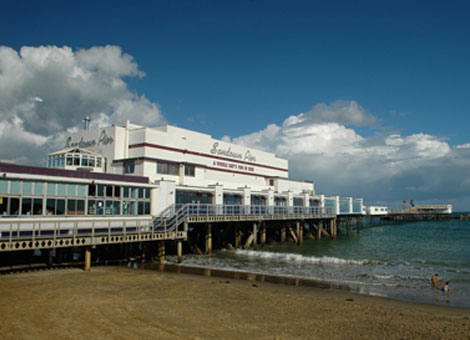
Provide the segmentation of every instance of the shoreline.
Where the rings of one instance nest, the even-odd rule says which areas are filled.
[[[0,275],[0,285],[3,297],[0,305],[2,337],[6,339],[43,339],[58,338],[81,339],[87,338],[132,339],[148,337],[166,339],[318,339],[326,337],[333,339],[395,338],[400,339],[470,339],[470,309],[458,307],[417,303],[359,294],[338,289],[288,285],[266,282],[150,270],[143,270],[124,267],[94,267],[91,272],[84,272],[79,269],[65,269]]]

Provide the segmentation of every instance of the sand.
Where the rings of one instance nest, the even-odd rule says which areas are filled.
[[[90,273],[77,269],[62,269],[0,275],[0,339],[328,339],[470,339],[470,309],[412,303],[355,294],[340,290],[290,286],[279,284],[133,269],[122,267],[94,267]]]

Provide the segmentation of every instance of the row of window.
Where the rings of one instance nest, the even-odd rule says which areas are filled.
[[[180,164],[171,162],[162,162],[160,161],[156,163],[156,173],[159,174],[179,176],[179,172]],[[135,165],[134,161],[125,161],[123,164],[123,172],[126,174],[134,173],[135,169]],[[184,165],[184,176],[195,177],[195,165]]]
[[[73,166],[94,167],[101,168],[103,163],[102,157],[96,157],[91,155],[75,154],[61,154],[57,155],[49,156],[48,161],[48,168],[62,168],[66,165],[69,166]]]
[[[85,212],[85,199],[63,199],[49,198],[45,199],[39,198],[30,198],[4,197],[0,197],[0,214],[4,216],[12,215],[10,216],[51,215],[142,215],[146,215],[150,214],[150,202],[146,201],[138,201],[100,200],[88,200],[88,206]]]
[[[87,185],[83,184],[53,182],[49,182],[20,180],[10,180],[0,179],[0,193],[4,194],[43,195],[45,190],[47,196],[73,196],[86,197],[86,188],[88,187],[88,195],[98,197],[113,197],[120,198],[122,193],[122,198],[131,198],[150,199],[150,188],[120,186],[116,185],[91,184]]]

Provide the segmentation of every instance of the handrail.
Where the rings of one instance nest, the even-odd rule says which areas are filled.
[[[189,217],[194,217],[203,216],[207,218],[209,216],[250,216],[253,218],[266,219],[267,217],[276,218],[290,217],[293,215],[302,215],[298,217],[313,216],[320,217],[324,215],[333,215],[333,209],[325,207],[281,206],[249,205],[227,205],[205,204],[198,204],[189,203],[185,204],[174,204],[166,208],[158,217],[154,219],[154,230],[162,230],[171,231],[177,227]]]

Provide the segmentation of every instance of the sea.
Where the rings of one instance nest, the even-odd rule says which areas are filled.
[[[440,220],[403,223],[362,228],[358,234],[355,229],[348,234],[339,234],[336,239],[306,240],[300,245],[291,243],[266,245],[255,250],[219,250],[210,255],[184,255],[183,266],[216,270],[223,272],[247,273],[303,280],[310,282],[327,283],[332,287],[344,289],[362,294],[386,297],[415,302],[465,307],[470,308],[470,220]],[[446,293],[438,287],[433,287],[430,280],[433,274],[438,274],[442,284],[449,281],[450,292]],[[170,262],[176,260],[169,257]]]

